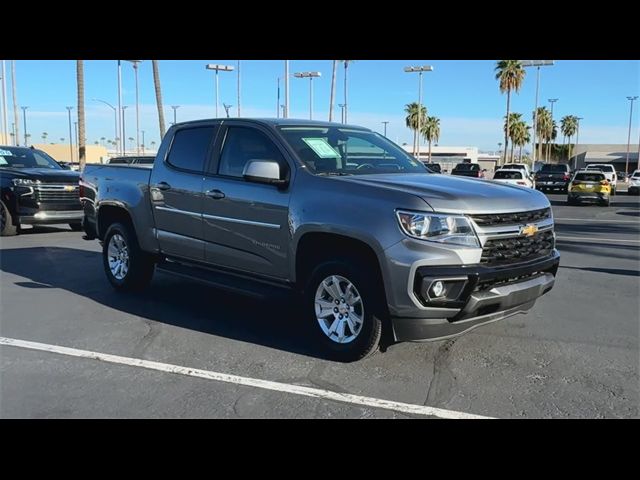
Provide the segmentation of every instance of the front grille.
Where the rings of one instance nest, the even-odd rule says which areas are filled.
[[[484,227],[498,225],[510,225],[535,222],[546,219],[551,217],[551,209],[548,208],[526,212],[497,214],[489,214],[471,215],[471,217],[478,227]]]
[[[491,264],[512,263],[529,260],[545,256],[550,254],[554,247],[554,236],[552,230],[547,230],[530,237],[517,237],[502,239],[495,239],[489,240],[484,244],[481,260],[481,264]]]
[[[72,203],[79,202],[79,189],[78,185],[52,185],[42,184],[35,187],[36,201],[43,203]],[[74,189],[70,191],[65,189],[70,186]]]

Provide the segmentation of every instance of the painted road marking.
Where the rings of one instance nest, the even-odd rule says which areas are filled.
[[[609,220],[599,219],[589,219],[567,218],[557,218],[557,217],[553,219],[556,221],[568,221],[591,222],[595,222],[618,223],[627,223],[636,224],[640,225],[640,220],[636,221],[628,220],[621,220],[613,219]]]
[[[556,240],[578,240],[593,243],[618,242],[623,242],[640,243],[640,240],[628,239],[611,239],[607,238],[587,237],[558,236],[556,236]]]
[[[0,337],[0,345],[43,351],[76,357],[87,358],[110,363],[130,366],[228,383],[304,396],[381,409],[390,410],[417,415],[433,416],[441,418],[456,419],[487,419],[492,417],[482,416],[461,412],[425,406],[392,401],[295,385],[251,378],[157,362],[59,346],[4,337]]]

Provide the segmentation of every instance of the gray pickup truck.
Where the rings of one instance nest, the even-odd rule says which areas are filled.
[[[344,361],[358,360],[377,350],[384,329],[391,341],[439,340],[461,334],[473,328],[531,309],[537,298],[551,290],[559,264],[551,206],[543,194],[532,189],[430,173],[422,164],[384,137],[365,128],[341,124],[288,119],[214,119],[172,125],[164,138],[152,167],[87,165],[80,182],[86,237],[102,240],[104,268],[108,279],[116,290],[137,290],[148,285],[156,268],[213,283],[217,286],[256,295],[285,290],[294,299],[287,308],[301,308],[300,320],[328,357]]]

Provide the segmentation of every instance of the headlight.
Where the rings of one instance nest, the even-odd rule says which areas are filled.
[[[396,214],[402,230],[409,236],[418,239],[442,243],[453,244],[471,247],[480,247],[479,241],[468,219],[463,216],[409,212],[405,211],[397,211]]]
[[[29,186],[34,185],[38,183],[36,180],[19,178],[17,178],[12,180],[13,185],[16,186]]]

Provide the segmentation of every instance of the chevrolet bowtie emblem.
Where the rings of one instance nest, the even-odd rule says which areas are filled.
[[[71,185],[67,185],[65,186],[64,187],[64,191],[73,191],[75,190],[75,186]]]
[[[520,234],[526,236],[532,236],[539,231],[537,226],[533,224],[529,224],[520,228]]]

